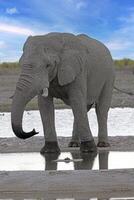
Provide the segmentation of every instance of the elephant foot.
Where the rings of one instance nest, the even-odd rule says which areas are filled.
[[[45,146],[41,149],[40,153],[42,154],[49,153],[60,153],[60,149],[57,142],[45,142]]]
[[[80,147],[80,142],[78,141],[70,141],[68,145],[68,147]]]
[[[81,142],[80,146],[80,150],[83,154],[84,153],[97,152],[97,148],[95,144],[94,140],[90,141],[85,141]]]
[[[110,144],[107,142],[98,142],[97,147],[110,147]]]

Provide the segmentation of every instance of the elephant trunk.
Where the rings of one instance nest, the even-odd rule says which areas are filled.
[[[22,122],[24,110],[26,105],[36,94],[33,91],[30,96],[28,93],[28,91],[24,94],[21,90],[17,89],[16,90],[15,95],[14,95],[12,104],[11,117],[11,122],[13,131],[17,137],[22,139],[26,139],[33,136],[34,135],[38,134],[39,133],[34,130],[36,129],[34,129],[30,132],[24,132],[22,128]]]

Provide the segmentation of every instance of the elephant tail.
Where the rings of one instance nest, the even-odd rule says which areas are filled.
[[[134,93],[133,92],[129,92],[125,90],[117,88],[118,87],[114,86],[114,89],[118,91],[119,92],[132,96],[134,95]]]

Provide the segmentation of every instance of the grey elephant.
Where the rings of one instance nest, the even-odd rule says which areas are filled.
[[[25,43],[23,49],[23,53],[20,59],[19,63],[21,67],[21,73],[17,84],[15,93],[13,98],[11,114],[12,129],[17,137],[24,139],[31,137],[38,133],[34,130],[27,133],[22,130],[22,121],[24,109],[27,103],[38,94],[38,103],[44,130],[45,144],[41,151],[42,153],[49,152],[59,152],[60,150],[58,145],[55,127],[54,110],[53,99],[54,97],[62,99],[64,102],[72,108],[74,119],[72,138],[68,146],[80,146],[80,152],[89,152],[96,151],[97,148],[94,141],[90,128],[88,120],[87,113],[94,103],[98,121],[98,147],[109,147],[107,129],[107,120],[112,94],[114,79],[114,72],[113,61],[109,51],[102,43],[83,34],[77,35],[66,33],[50,33],[42,36],[30,36]]]

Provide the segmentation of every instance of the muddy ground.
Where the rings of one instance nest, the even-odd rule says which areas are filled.
[[[39,152],[40,150],[44,145],[44,137],[40,136],[41,137],[37,136],[36,137],[30,138],[26,140],[22,140],[15,137],[13,138],[0,138],[0,153],[5,153],[28,152]],[[99,148],[99,150],[112,151],[134,151],[134,136],[116,136],[114,137],[109,137],[110,147],[106,148]],[[76,148],[68,148],[68,144],[70,140],[70,137],[58,137],[58,139],[59,145],[62,151],[79,150]],[[97,139],[95,136],[95,141],[97,145]]]

